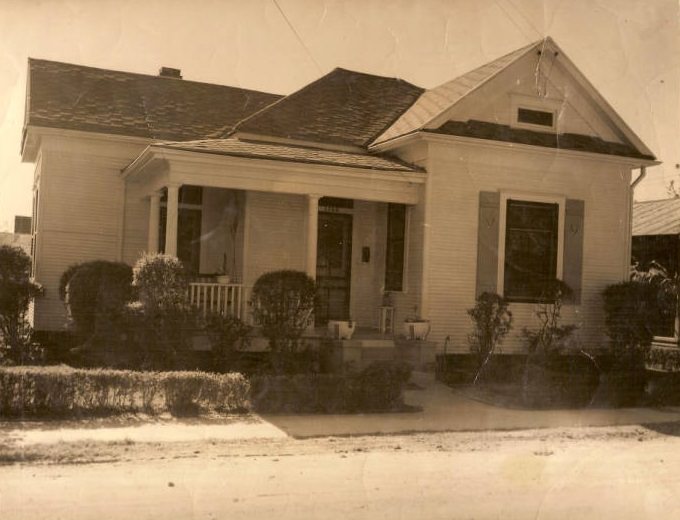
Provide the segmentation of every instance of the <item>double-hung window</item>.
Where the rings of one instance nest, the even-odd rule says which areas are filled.
[[[562,246],[561,234],[564,206],[563,200],[540,197],[503,196],[501,203],[501,258],[498,282],[504,296],[510,301],[523,302],[535,302],[540,300],[547,283],[562,277]]]
[[[404,291],[404,276],[406,256],[407,210],[406,206],[401,204],[388,204],[388,210],[386,255],[385,280],[385,291]]]

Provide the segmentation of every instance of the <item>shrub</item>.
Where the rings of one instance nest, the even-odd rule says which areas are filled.
[[[533,407],[542,407],[555,404],[555,395],[559,395],[559,384],[560,378],[554,375],[555,366],[559,364],[559,355],[564,350],[565,344],[575,329],[576,325],[561,325],[561,312],[564,300],[571,298],[573,292],[564,281],[556,280],[547,285],[536,308],[535,315],[539,322],[539,328],[535,330],[524,329],[523,332],[528,348],[522,383],[522,398],[525,405]],[[565,400],[563,395],[560,399]]]
[[[512,314],[508,309],[508,302],[496,293],[484,292],[477,297],[475,307],[467,311],[476,326],[468,338],[471,351],[478,356],[478,369],[474,381],[475,383],[497,347],[512,328]]]
[[[81,265],[80,263],[76,263],[71,265],[64,271],[60,277],[58,291],[59,297],[62,301],[66,302],[66,289],[70,280],[75,273]]]
[[[213,365],[216,370],[227,370],[234,361],[234,353],[238,350],[247,347],[249,343],[249,338],[252,328],[237,317],[229,315],[225,316],[217,313],[210,313],[204,319],[204,327],[209,336],[211,344],[213,360]]]
[[[31,299],[41,294],[41,287],[30,280],[31,261],[29,256],[20,248],[5,245],[0,247],[0,363],[18,363],[34,361],[39,352],[36,347],[31,344],[32,332],[27,316],[28,307]]]
[[[76,331],[81,338],[94,344],[103,341],[109,342],[118,338],[122,332],[120,323],[125,306],[133,297],[132,283],[132,269],[126,264],[117,262],[101,261],[93,261],[69,267],[62,276],[62,280],[67,280],[65,287],[65,300]]]
[[[254,410],[265,413],[344,413],[394,411],[403,407],[403,389],[410,376],[411,369],[407,364],[388,362],[375,362],[359,373],[331,374],[307,374],[258,376],[251,378],[251,402]]]
[[[660,313],[657,296],[657,288],[651,283],[640,281],[628,281],[608,286],[603,293],[606,331],[610,339],[610,349],[615,360],[615,368],[642,368],[644,364],[644,357],[653,339],[653,332],[658,324]]]
[[[273,354],[275,364],[280,372],[285,370],[284,361],[287,354],[296,352],[300,345],[300,338],[307,327],[312,323],[314,306],[316,297],[316,286],[314,280],[303,272],[287,270],[265,273],[256,282],[252,292],[253,314],[256,321],[261,327],[263,335],[269,340],[269,346]]]
[[[673,273],[670,272],[660,264],[656,262],[651,262],[648,272],[633,271],[632,280],[647,283],[653,286],[657,291],[657,296],[656,301],[659,312],[658,321],[656,330],[664,330],[663,334],[658,334],[670,337],[675,337],[678,341],[680,347],[680,271]]]
[[[200,409],[234,412],[246,409],[250,383],[240,374],[216,374],[201,372],[140,372],[104,369],[75,369],[64,366],[47,367],[10,367],[0,368],[0,417],[23,416],[63,416],[109,414],[144,411],[182,413],[196,412]]]
[[[571,298],[573,293],[570,287],[564,282],[560,280],[555,280],[546,285],[536,309],[535,315],[539,322],[538,330],[523,329],[523,333],[526,340],[530,357],[545,357],[559,354],[564,347],[564,343],[576,329],[576,325],[560,325],[563,302]]]
[[[170,310],[183,309],[187,306],[188,278],[182,263],[177,257],[171,255],[150,253],[142,256],[136,263],[133,270],[133,284],[138,290],[139,300],[146,309]]]
[[[177,369],[186,368],[191,354],[190,343],[190,335],[199,328],[197,312],[188,304],[188,279],[181,261],[174,256],[154,253],[142,255],[133,268],[133,284],[138,292],[139,302],[128,306],[128,315],[129,327],[141,367],[157,369]]]
[[[355,391],[352,396],[355,401],[350,407],[365,411],[387,411],[395,409],[403,405],[403,390],[411,375],[412,368],[409,364],[401,362],[377,361],[372,363],[355,376]]]

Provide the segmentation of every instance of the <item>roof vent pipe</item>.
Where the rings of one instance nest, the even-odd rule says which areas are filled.
[[[182,79],[181,70],[181,69],[172,68],[168,67],[161,67],[159,71],[159,76],[164,77],[178,79]]]

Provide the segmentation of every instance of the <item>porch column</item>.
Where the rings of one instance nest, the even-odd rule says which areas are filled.
[[[313,194],[308,194],[308,201],[307,228],[307,248],[306,269],[307,273],[312,279],[316,279],[317,253],[318,227],[318,208],[320,196]]]
[[[165,254],[176,256],[177,254],[177,244],[178,214],[178,196],[180,185],[167,185],[167,211],[165,239],[165,246],[164,250]]]
[[[158,253],[159,237],[160,213],[160,206],[161,194],[157,192],[150,195],[150,207],[149,220],[148,235],[147,252],[152,253]]]

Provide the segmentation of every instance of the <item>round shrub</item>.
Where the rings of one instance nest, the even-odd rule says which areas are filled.
[[[82,264],[78,263],[69,266],[62,274],[59,281],[58,293],[61,300],[66,302],[66,289],[72,277],[78,269]]]
[[[139,300],[147,308],[167,309],[183,307],[187,304],[188,284],[188,278],[182,262],[175,256],[163,254],[150,253],[142,256],[136,263],[133,269],[133,285],[137,288]]]
[[[66,287],[66,302],[77,333],[88,341],[96,335],[102,339],[111,339],[119,336],[122,332],[119,327],[119,323],[127,303],[133,299],[132,278],[132,271],[129,265],[119,262],[97,261],[80,264],[69,277]]]
[[[295,352],[299,345],[299,340],[306,328],[312,323],[313,313],[316,297],[316,285],[313,279],[303,272],[290,270],[282,270],[264,274],[256,282],[252,292],[253,314],[256,321],[261,327],[263,335],[268,338],[270,348],[275,355]]]

